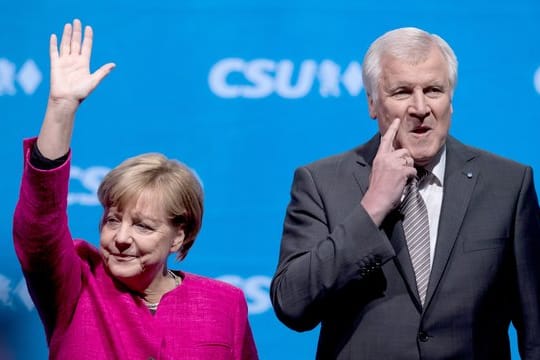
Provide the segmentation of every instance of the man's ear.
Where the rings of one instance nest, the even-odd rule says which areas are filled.
[[[377,118],[377,114],[376,109],[375,102],[372,96],[368,94],[367,96],[368,100],[368,106],[369,114],[372,119],[376,119]]]
[[[183,227],[179,227],[176,234],[171,243],[170,252],[173,253],[178,252],[178,251],[181,247],[185,239],[185,235]]]

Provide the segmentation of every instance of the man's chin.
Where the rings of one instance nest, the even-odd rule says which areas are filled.
[[[437,144],[429,143],[431,144],[411,144],[409,143],[404,146],[409,152],[414,161],[415,166],[423,166],[427,165],[432,162],[432,161],[438,154],[443,145],[437,146]]]
[[[422,167],[426,166],[431,162],[432,158],[422,158],[418,159],[414,158],[414,166],[417,167]]]

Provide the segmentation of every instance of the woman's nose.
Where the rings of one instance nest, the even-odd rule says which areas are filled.
[[[123,225],[119,226],[114,236],[114,240],[117,248],[118,248],[118,250],[122,251],[130,247],[132,243],[133,239],[131,233],[130,228],[128,224],[121,224]]]

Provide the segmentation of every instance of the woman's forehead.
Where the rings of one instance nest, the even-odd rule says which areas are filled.
[[[158,190],[151,188],[144,188],[137,191],[125,192],[122,197],[118,199],[117,203],[110,205],[110,211],[123,212],[146,213],[163,214],[166,212],[165,207],[166,205],[163,199],[162,193]]]

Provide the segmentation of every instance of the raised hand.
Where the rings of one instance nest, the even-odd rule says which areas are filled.
[[[374,159],[370,179],[369,188],[361,202],[364,207],[375,223],[379,226],[390,211],[399,205],[403,191],[408,179],[416,175],[416,170],[414,167],[414,161],[407,149],[394,149],[394,141],[400,125],[400,119],[395,119],[382,137],[377,154]]]
[[[59,51],[57,45],[57,38],[55,34],[51,35],[50,40],[50,52],[51,74],[50,97],[52,101],[72,101],[78,104],[88,96],[114,67],[114,63],[109,63],[102,66],[94,73],[90,73],[90,63],[93,41],[93,29],[89,26],[85,26],[83,39],[81,20],[75,19],[72,24],[65,24]]]
[[[93,42],[93,32],[91,27],[85,26],[83,38],[82,27],[80,20],[75,19],[72,24],[65,24],[60,45],[58,50],[56,34],[51,35],[50,40],[51,81],[49,99],[45,116],[37,142],[38,148],[44,156],[50,159],[56,159],[66,154],[69,149],[71,142],[75,114],[81,102],[90,94],[115,66],[114,62],[101,66],[95,73],[90,73],[90,61]]]

